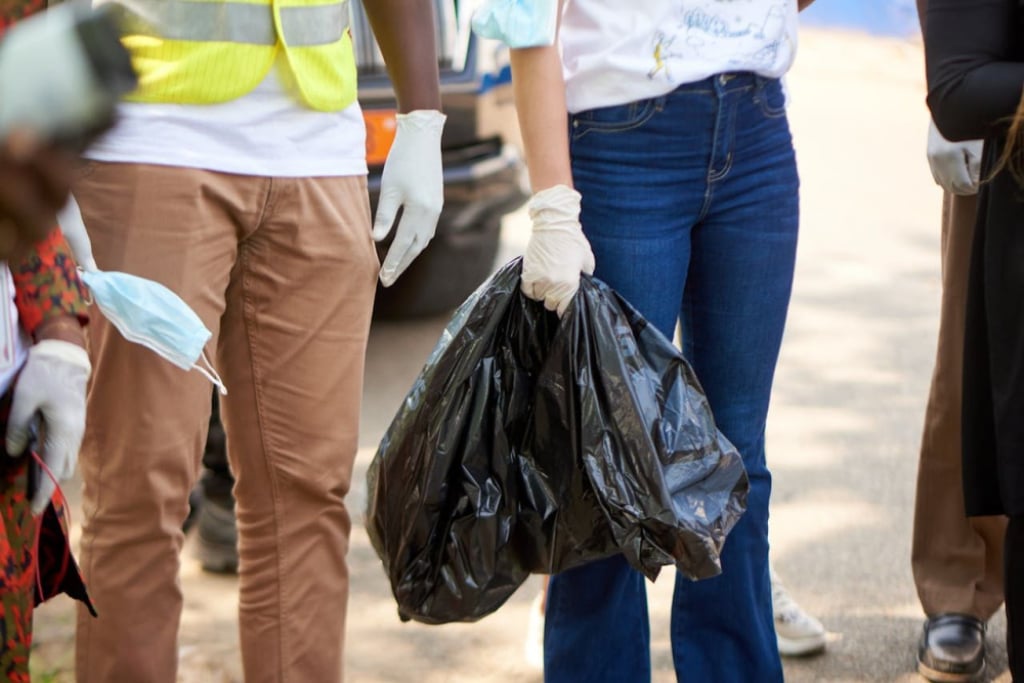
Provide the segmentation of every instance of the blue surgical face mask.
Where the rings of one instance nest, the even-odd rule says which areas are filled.
[[[222,394],[227,393],[223,383],[205,355],[204,348],[212,335],[195,312],[178,296],[159,283],[122,272],[96,271],[82,271],[81,278],[88,288],[94,301],[106,319],[129,341],[145,346],[175,365],[185,370],[196,369],[216,385]]]
[[[178,296],[160,283],[125,273],[99,271],[91,254],[91,246],[77,204],[72,199],[59,217],[60,226],[81,268],[80,277],[90,291],[93,300],[104,316],[129,341],[145,346],[184,371],[195,369],[209,379],[223,395],[228,392],[203,350],[212,335],[195,312]]]
[[[472,19],[472,29],[481,37],[499,40],[511,48],[526,48],[552,45],[555,40],[558,10],[558,0],[486,0],[474,13]]]

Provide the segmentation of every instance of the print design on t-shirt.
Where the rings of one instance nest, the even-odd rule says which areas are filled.
[[[654,43],[653,56],[655,64],[647,75],[649,79],[653,79],[661,74],[667,82],[672,82],[672,80],[668,65],[665,59],[671,57],[681,57],[681,53],[672,52],[671,48],[676,38],[668,36],[664,33],[659,31],[654,35]]]
[[[680,7],[677,11],[675,30],[670,32],[658,31],[653,36],[652,58],[653,64],[647,75],[649,79],[661,78],[673,83],[670,67],[671,60],[705,60],[726,49],[730,54],[728,64],[748,67],[752,64],[773,64],[782,48],[791,41],[786,31],[787,7],[792,0],[712,0],[695,7],[691,5]],[[683,47],[674,47],[678,37],[683,37]]]

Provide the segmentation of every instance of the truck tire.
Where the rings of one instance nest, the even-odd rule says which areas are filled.
[[[491,216],[484,219],[484,223],[469,230],[447,234],[439,227],[437,235],[400,278],[389,289],[378,285],[373,318],[385,320],[433,316],[452,311],[462,303],[493,271],[500,242],[501,216]]]

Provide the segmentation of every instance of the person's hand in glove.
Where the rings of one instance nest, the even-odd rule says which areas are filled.
[[[527,206],[532,223],[532,233],[523,260],[521,288],[526,297],[544,302],[545,307],[562,315],[578,289],[581,272],[592,274],[595,267],[595,260],[588,241],[584,235],[579,220],[581,195],[565,185],[557,185],[534,194]]]
[[[392,285],[427,245],[433,236],[443,203],[443,179],[440,144],[445,115],[436,110],[419,110],[397,116],[397,128],[395,138],[383,169],[380,192],[372,236],[378,242],[386,238],[390,232],[400,207],[403,211],[395,235],[380,270],[380,281],[386,287]]]
[[[980,168],[983,145],[981,140],[958,142],[947,141],[941,134],[933,121],[930,125],[928,137],[927,154],[934,181],[948,192],[958,195],[973,195],[977,193],[980,180]]]
[[[46,339],[39,342],[29,350],[28,358],[16,382],[6,435],[6,451],[12,457],[20,456],[24,452],[30,437],[30,427],[38,414],[42,421],[43,442],[37,445],[40,456],[56,480],[62,482],[71,478],[74,473],[85,427],[86,386],[91,370],[88,355],[84,348],[72,342],[54,339]],[[40,479],[31,504],[33,514],[39,515],[46,507],[55,489],[55,483],[45,471]]]

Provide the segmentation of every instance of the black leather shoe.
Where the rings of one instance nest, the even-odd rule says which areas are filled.
[[[985,624],[972,616],[961,614],[943,614],[926,619],[918,651],[918,671],[926,680],[938,683],[967,683],[979,680],[985,669]]]

